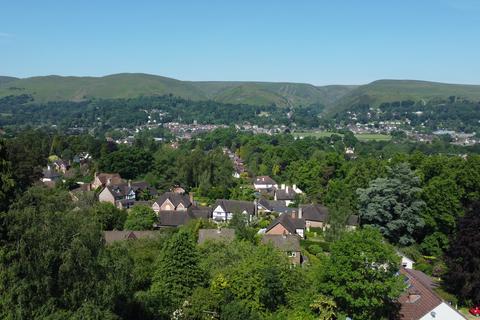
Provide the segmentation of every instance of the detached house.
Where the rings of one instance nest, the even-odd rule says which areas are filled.
[[[270,177],[268,176],[259,176],[255,178],[254,183],[254,189],[260,191],[267,191],[272,190],[278,188],[278,186],[277,182]]]
[[[213,220],[217,222],[221,222],[228,221],[232,218],[234,213],[239,213],[244,214],[248,216],[248,220],[256,214],[256,205],[252,202],[248,201],[232,200],[228,200],[222,199],[216,201],[213,212]]]
[[[118,173],[98,173],[100,174],[95,173],[94,181],[91,184],[91,189],[94,190],[100,187],[105,187],[107,184],[112,185],[116,185],[124,183],[123,179],[122,179]]]
[[[322,205],[314,204],[309,205],[304,205],[300,207],[299,212],[300,217],[304,217],[306,228],[309,229],[312,227],[315,228],[321,228],[325,230],[327,226],[328,213],[328,209]]]
[[[209,219],[211,216],[211,208],[197,206],[194,202],[192,194],[187,195],[187,194],[172,192],[167,192],[163,194],[153,203],[152,208],[157,214],[157,221],[155,224],[155,228],[171,227],[177,227],[185,224],[192,219],[200,219],[198,218]]]
[[[274,200],[278,201],[282,201],[285,202],[285,205],[288,206],[293,203],[297,194],[301,194],[303,192],[294,184],[292,187],[287,185],[282,184],[281,188],[274,191]]]
[[[298,235],[286,234],[279,235],[275,234],[265,234],[261,241],[264,244],[270,244],[277,249],[285,253],[289,259],[291,264],[295,266],[302,264],[302,259],[300,245],[300,238]]]
[[[152,205],[152,209],[157,213],[161,211],[185,211],[193,205],[193,196],[191,195],[174,192],[166,192],[159,197]]]
[[[127,182],[129,183],[115,184],[107,184],[104,189],[100,192],[99,197],[99,202],[109,202],[113,204],[119,208],[129,208],[135,204],[135,203],[140,197],[142,193],[147,193],[150,197],[154,197],[156,195],[156,191],[153,187],[152,189],[149,184],[145,182],[139,182],[133,183]]]
[[[297,235],[304,239],[305,224],[305,220],[300,217],[299,218],[295,212],[291,214],[282,214],[271,223],[267,228],[264,235]]]
[[[436,286],[429,276],[418,270],[402,268],[400,270],[400,275],[404,277],[407,288],[398,300],[400,306],[399,315],[399,319],[406,320],[462,320],[467,319],[462,315],[433,291],[433,288]]]

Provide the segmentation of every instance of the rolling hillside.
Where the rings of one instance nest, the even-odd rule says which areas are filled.
[[[436,98],[446,98],[453,95],[474,100],[480,100],[480,85],[467,85],[449,84],[433,82],[412,80],[378,80],[366,85],[360,86],[352,90],[332,104],[327,104],[327,113],[332,114],[347,109],[351,106],[357,104],[369,104],[373,106],[377,106],[384,102],[388,102],[404,100],[409,100],[418,101],[423,100],[427,101]]]
[[[314,103],[328,103],[339,98],[349,91],[350,86],[339,86],[317,87],[309,84],[293,83],[247,82],[199,82],[183,81],[154,75],[142,74],[129,74],[125,73],[99,77],[71,77],[49,76],[20,79],[4,77],[0,78],[0,96],[25,94],[31,94],[36,101],[43,102],[47,101],[70,100],[76,101],[89,98],[126,98],[144,95],[160,95],[169,94],[194,100],[204,100],[209,99],[226,103],[241,103],[257,105],[268,105],[275,104],[281,107],[290,106],[308,105]]]
[[[90,98],[131,98],[141,96],[172,94],[183,98],[195,100],[205,100],[209,99],[225,103],[239,103],[255,105],[268,105],[275,104],[280,107],[307,105],[317,103],[325,105],[327,114],[334,114],[338,111],[347,109],[353,105],[361,103],[376,106],[383,102],[387,102],[410,99],[417,101],[422,99],[427,101],[433,98],[445,98],[452,95],[476,100],[480,100],[480,85],[462,85],[410,80],[378,80],[366,85],[356,86],[338,85],[318,86],[302,83],[289,83],[261,82],[183,81],[155,75],[130,73],[124,73],[100,77],[70,77],[52,76],[36,77],[21,79],[10,77],[0,77],[0,97],[8,95],[31,94],[38,102],[65,100],[77,101]]]

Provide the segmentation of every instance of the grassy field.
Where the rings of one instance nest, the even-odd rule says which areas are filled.
[[[388,141],[391,139],[391,135],[379,134],[358,134],[354,136],[359,140],[362,141]],[[342,136],[342,134],[324,131],[306,131],[304,132],[296,132],[292,135],[297,136],[322,138],[326,137],[330,137],[332,134],[336,134]]]

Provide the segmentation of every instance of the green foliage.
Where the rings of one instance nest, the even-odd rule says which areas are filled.
[[[359,202],[359,211],[363,225],[371,225],[377,227],[388,240],[403,245],[407,245],[414,242],[413,235],[415,231],[423,227],[424,222],[420,215],[421,211],[424,207],[425,203],[418,198],[421,191],[420,184],[420,180],[405,162],[388,170],[388,178],[379,178],[371,182],[368,188],[358,190]]]
[[[101,158],[99,162],[99,169],[104,172],[115,172],[120,174],[124,179],[134,179],[137,177],[150,171],[153,160],[153,158],[151,154],[144,150],[133,148],[123,148],[108,154]]]
[[[108,202],[98,202],[91,208],[90,213],[93,217],[101,226],[103,230],[123,230],[123,227],[127,218],[127,214],[126,211],[117,208],[112,204]]]
[[[186,231],[182,230],[170,237],[157,259],[151,287],[146,294],[146,304],[155,314],[159,314],[167,316],[177,309],[181,307],[183,301],[187,298],[194,288],[202,284],[203,280],[202,274],[199,268],[199,256],[192,235]]]
[[[377,230],[370,228],[347,233],[338,241],[331,246],[331,254],[322,269],[320,279],[319,290],[333,297],[339,308],[356,319],[376,319],[392,314],[392,301],[398,297],[403,290],[401,278],[396,275],[399,264],[399,258],[391,245],[385,243],[381,235]]]
[[[462,302],[466,302],[470,301],[476,303],[480,303],[480,263],[478,263],[480,255],[480,204],[476,203],[470,212],[460,219],[457,231],[452,243],[446,254],[446,262],[448,269],[444,279],[446,287],[459,298]]]
[[[153,228],[153,225],[156,219],[156,215],[152,208],[146,206],[140,205],[136,205],[129,211],[127,217],[125,221],[124,228],[126,230],[149,230]]]
[[[249,227],[248,218],[245,214],[239,213],[234,213],[231,220],[229,222],[229,227],[234,229],[236,238],[240,240],[245,240],[250,242],[255,243],[256,239],[256,229],[250,226]]]
[[[15,182],[12,178],[12,171],[10,162],[7,159],[7,154],[5,145],[4,141],[0,140],[0,212],[6,209],[11,201],[10,198],[12,195],[14,189]]]

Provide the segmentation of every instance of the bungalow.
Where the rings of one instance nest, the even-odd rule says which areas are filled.
[[[213,220],[217,222],[228,221],[232,218],[234,213],[241,213],[247,215],[249,219],[256,214],[256,205],[252,202],[248,201],[232,200],[228,200],[222,199],[216,201],[213,212]]]
[[[400,270],[400,274],[405,277],[405,283],[407,284],[407,288],[403,294],[399,297],[398,302],[400,307],[399,314],[399,319],[412,320],[462,320],[467,319],[462,315],[433,291],[435,284],[427,275],[420,271],[411,269],[401,268]]]
[[[185,211],[194,204],[193,199],[193,194],[186,194],[174,192],[166,192],[160,196],[152,205],[152,209],[157,213],[161,211]]]
[[[278,184],[271,177],[267,176],[258,176],[254,181],[254,189],[260,191],[266,191],[278,188]]]
[[[285,234],[296,235],[301,236],[299,237],[304,238],[305,224],[305,220],[301,218],[297,217],[295,211],[291,214],[282,214],[277,218],[269,225],[265,231],[265,235],[281,235]]]
[[[124,183],[123,179],[122,179],[118,173],[98,173],[100,174],[95,173],[94,181],[91,184],[91,190],[94,190],[100,187],[104,187],[108,184],[109,185],[114,184],[112,185],[116,185]]]
[[[295,266],[302,264],[302,258],[300,246],[300,238],[298,235],[284,234],[279,235],[275,234],[265,234],[261,241],[264,244],[269,244],[281,251],[285,253],[289,259],[291,264]]]
[[[218,241],[230,243],[231,242],[235,239],[235,231],[234,229],[226,228],[219,228],[215,229],[201,229],[199,230],[198,239],[198,244],[202,244],[208,241]]]

